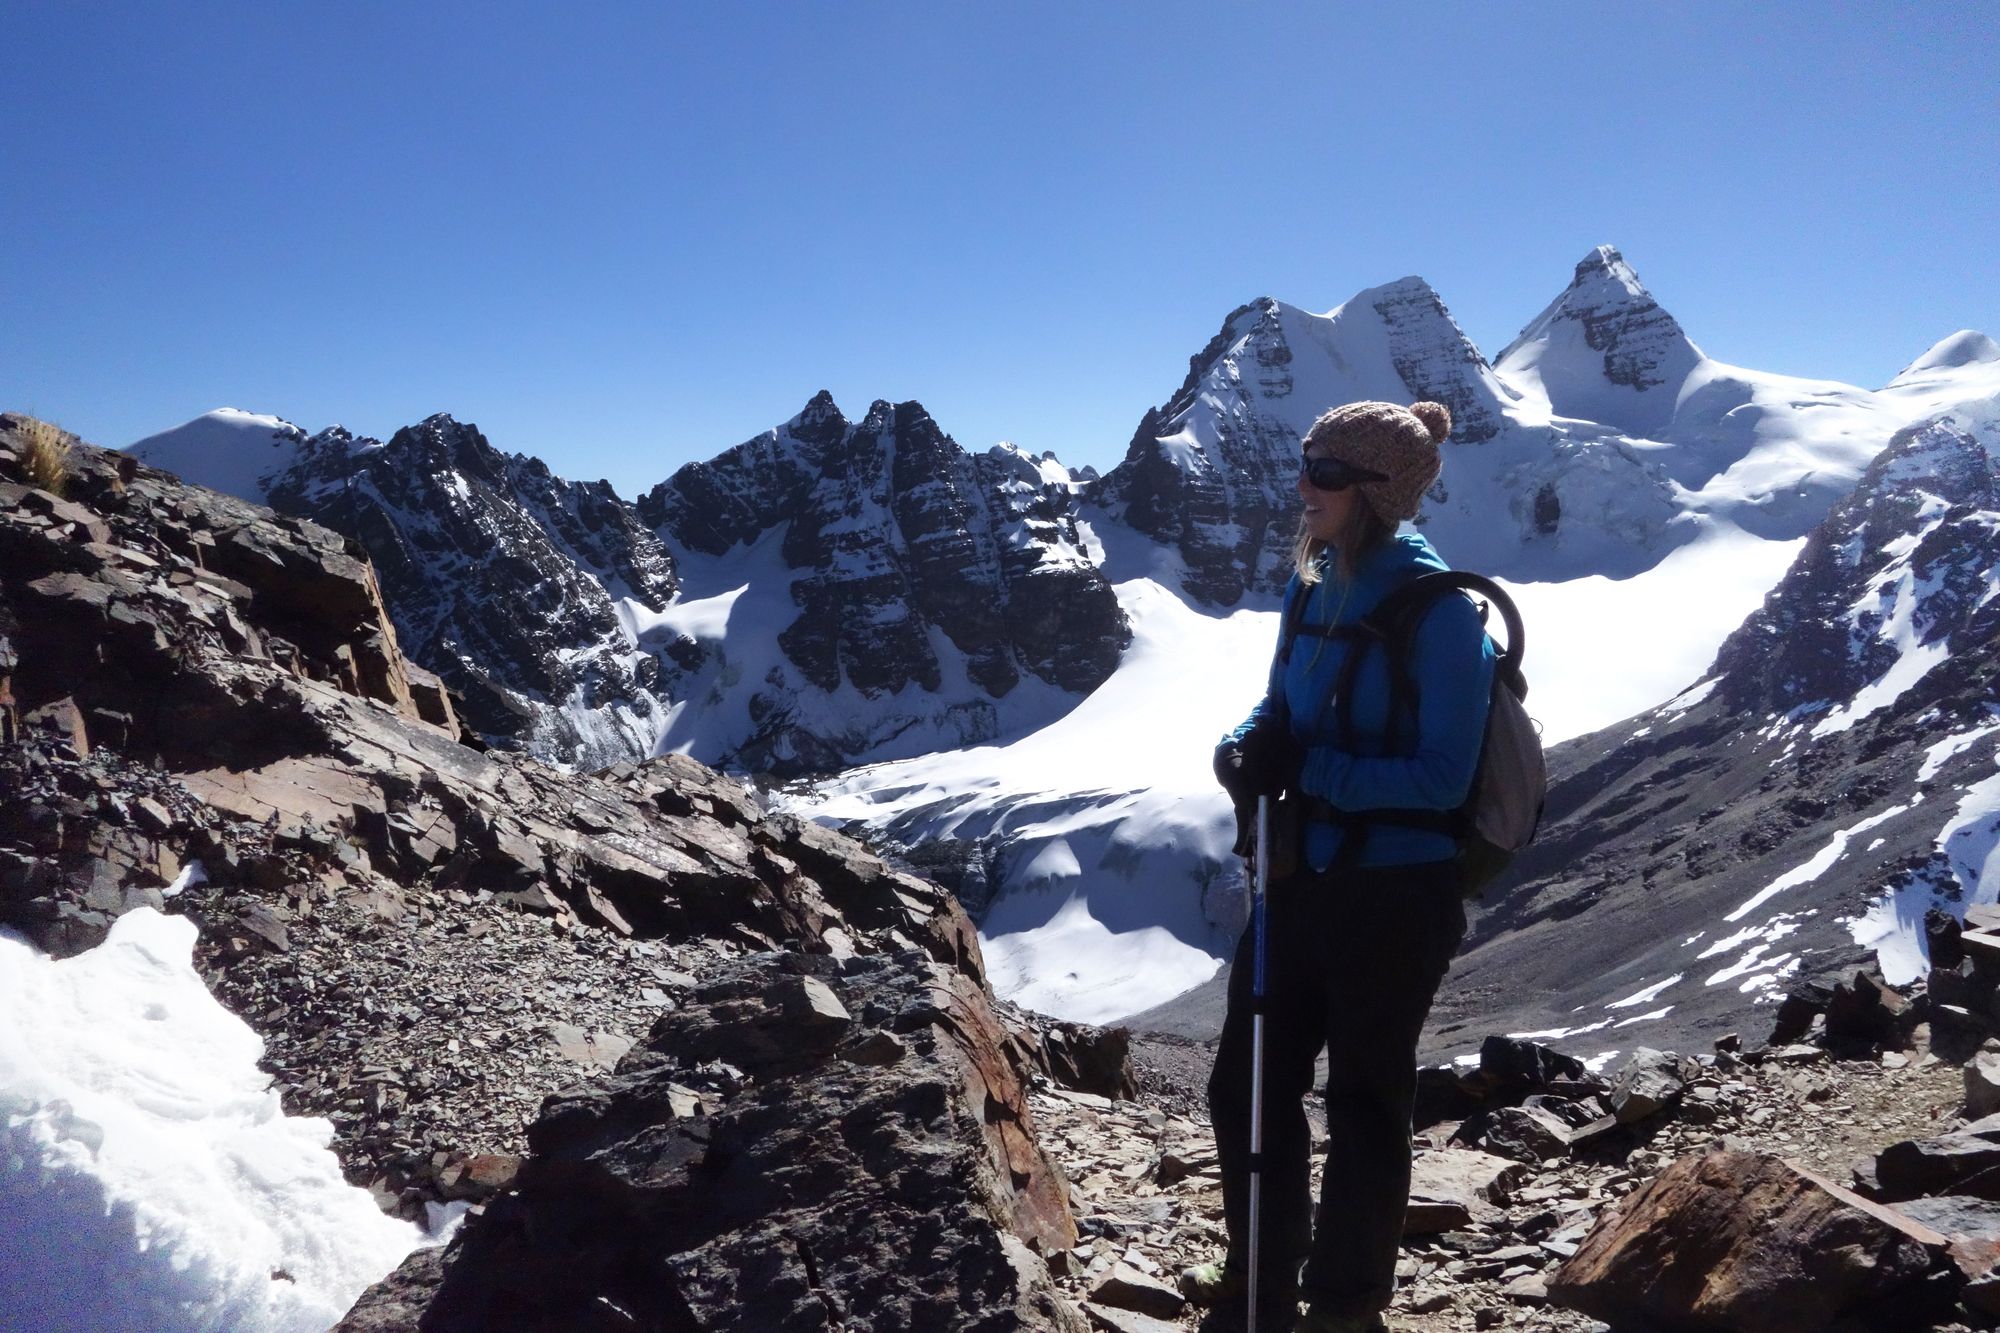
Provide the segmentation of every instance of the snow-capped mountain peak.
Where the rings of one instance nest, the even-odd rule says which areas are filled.
[[[1441,402],[1452,411],[1454,442],[1476,444],[1491,439],[1502,427],[1500,404],[1507,395],[1485,358],[1463,332],[1437,292],[1422,277],[1410,276],[1360,293],[1329,318],[1339,321],[1371,310],[1383,327],[1390,359],[1404,393],[1392,400],[1402,402],[1425,400]]]
[[[2000,364],[2000,344],[1984,333],[1970,329],[1962,329],[1941,340],[1897,375],[1891,384],[1900,384],[1921,376],[1928,376],[1944,370],[1958,370],[1980,365]]]
[[[1939,341],[1904,369],[1881,390],[1883,394],[1926,401],[1938,410],[1968,399],[1987,397],[2000,390],[2000,344],[1984,333],[1964,328]]]
[[[126,450],[150,465],[175,473],[185,480],[217,491],[261,500],[265,479],[292,466],[308,433],[281,417],[224,406],[132,444]]]
[[[1603,244],[1578,263],[1571,283],[1501,354],[1494,364],[1502,376],[1527,392],[1543,395],[1556,415],[1605,423],[1638,436],[1657,435],[1672,419],[1682,385],[1704,356],[1673,317],[1659,305],[1617,248]]]

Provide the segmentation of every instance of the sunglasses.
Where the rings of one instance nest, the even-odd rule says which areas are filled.
[[[1379,482],[1389,480],[1385,474],[1354,466],[1339,458],[1330,456],[1301,456],[1301,476],[1313,487],[1321,491],[1336,492],[1367,482]]]

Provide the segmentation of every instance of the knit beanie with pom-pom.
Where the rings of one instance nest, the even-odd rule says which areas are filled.
[[[1416,516],[1423,496],[1442,471],[1439,444],[1451,433],[1451,414],[1444,404],[1426,401],[1405,408],[1384,402],[1366,401],[1339,406],[1318,417],[1302,443],[1306,450],[1325,445],[1323,451],[1359,468],[1383,474],[1386,480],[1359,483],[1357,487],[1366,505],[1390,525]]]

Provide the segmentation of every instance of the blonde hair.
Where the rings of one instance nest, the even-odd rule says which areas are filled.
[[[1293,544],[1293,558],[1301,583],[1309,587],[1320,581],[1323,570],[1322,556],[1330,549],[1335,552],[1339,571],[1343,578],[1351,579],[1362,559],[1371,551],[1394,535],[1396,525],[1382,518],[1370,505],[1357,503],[1349,507],[1348,516],[1330,544],[1311,535],[1303,515]]]

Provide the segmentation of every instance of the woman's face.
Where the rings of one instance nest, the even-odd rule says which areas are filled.
[[[1322,490],[1312,486],[1302,471],[1296,484],[1304,509],[1306,529],[1313,538],[1324,543],[1333,543],[1346,523],[1354,505],[1360,500],[1353,486],[1337,491]],[[1316,444],[1305,451],[1308,458],[1325,456],[1333,452],[1325,444]]]

